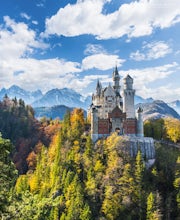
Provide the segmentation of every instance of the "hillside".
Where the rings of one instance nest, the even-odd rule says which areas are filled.
[[[34,111],[32,107],[28,105],[26,105],[22,99],[16,100],[18,99],[11,99],[7,97],[0,102],[0,132],[3,138],[8,138],[13,144],[15,148],[13,152],[11,152],[13,159],[17,169],[18,169],[19,173],[24,173],[28,170],[27,158],[30,152],[35,148],[37,144],[41,142],[45,145],[48,145],[55,130],[57,129],[55,125],[51,126],[51,130],[48,129],[48,122],[43,124],[34,117]],[[37,151],[38,153],[38,148]]]
[[[58,118],[62,120],[67,111],[71,111],[74,109],[63,105],[59,105],[61,106],[45,107],[35,107],[34,109],[35,113],[35,117],[40,119],[41,118],[45,117],[49,118],[54,119]]]
[[[145,169],[144,160],[140,152],[137,154],[136,158],[130,158],[126,151],[126,144],[121,137],[114,133],[110,137],[105,140],[100,140],[94,145],[88,136],[83,136],[83,131],[84,123],[81,111],[74,111],[75,117],[66,117],[62,125],[61,133],[57,132],[48,147],[41,146],[41,150],[37,155],[34,150],[29,158],[29,163],[35,162],[36,165],[31,168],[26,175],[20,175],[17,180],[14,189],[16,193],[11,197],[7,194],[11,202],[9,206],[5,206],[5,212],[9,211],[8,215],[12,220],[14,216],[18,220],[24,219],[31,220],[32,216],[38,216],[33,219],[68,219],[72,220],[77,219],[89,220],[104,219],[148,219],[148,216],[156,216],[156,219],[164,219],[168,214],[171,219],[178,219],[179,215],[178,208],[178,194],[180,191],[179,186],[174,184],[174,179],[178,184],[179,176],[175,176],[180,170],[178,162],[180,158],[179,150],[158,144],[156,147],[156,163],[149,169]]]

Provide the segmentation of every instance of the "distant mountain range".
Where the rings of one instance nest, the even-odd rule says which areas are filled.
[[[26,104],[31,104],[42,97],[43,95],[41,91],[40,90],[32,91],[34,92],[27,91],[15,85],[12,86],[8,89],[3,88],[3,89],[0,90],[0,99],[1,101],[6,94],[7,94],[9,98],[14,98],[16,97],[18,99],[22,99],[24,100]]]
[[[51,107],[59,105],[64,105],[68,107],[79,107],[85,109],[87,109],[90,104],[91,100],[91,98],[89,97],[84,97],[80,94],[71,89],[66,88],[62,89],[53,89],[49,91],[39,99],[31,104],[34,107]]]
[[[91,96],[85,97],[75,91],[71,89],[66,88],[62,89],[54,89],[50,90],[44,94],[39,90],[33,92],[27,91],[15,85],[14,85],[7,89],[4,88],[0,90],[0,99],[1,101],[6,94],[11,98],[23,99],[26,104],[31,104],[35,111],[35,115],[38,119],[44,116],[55,119],[54,118],[58,117],[62,119],[67,109],[71,110],[76,107],[82,108],[86,111],[91,103]],[[135,104],[137,108],[140,104],[144,110],[144,120],[152,118],[172,117],[180,119],[179,112],[180,114],[180,100],[175,101],[167,104],[165,102],[156,100],[155,102],[152,98],[145,99],[139,96],[135,96]]]
[[[9,98],[15,98],[20,99],[20,98],[24,100],[26,104],[30,104],[33,107],[52,107],[58,105],[64,105],[68,107],[79,107],[85,109],[87,109],[91,102],[91,96],[85,97],[75,91],[71,89],[66,88],[62,89],[54,89],[50,90],[44,94],[39,90],[33,92],[27,91],[15,85],[14,85],[7,89],[4,88],[0,90],[0,99],[1,101],[6,94],[7,94]]]
[[[144,121],[150,119],[156,119],[168,117],[172,117],[175,118],[180,119],[180,115],[172,108],[167,104],[164,102],[160,100],[156,100],[150,103],[145,103],[137,104],[136,106],[136,110],[140,105],[143,109],[143,119]]]

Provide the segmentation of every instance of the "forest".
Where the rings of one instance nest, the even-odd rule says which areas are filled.
[[[144,159],[139,151],[136,158],[132,158],[125,149],[127,144],[122,137],[114,133],[106,139],[101,139],[94,144],[91,140],[88,130],[89,126],[88,119],[84,119],[84,113],[82,109],[75,109],[71,112],[67,112],[63,120],[58,119],[54,120],[43,118],[39,121],[35,119],[33,109],[21,100],[10,100],[7,96],[0,104],[0,167],[1,171],[0,176],[0,218],[7,220],[13,219],[22,220],[125,220],[163,220],[180,219],[180,152],[178,147],[180,140],[180,121],[175,119],[169,118],[147,121],[144,124],[144,130],[145,136],[152,136],[156,141],[156,160],[152,167],[146,168]]]

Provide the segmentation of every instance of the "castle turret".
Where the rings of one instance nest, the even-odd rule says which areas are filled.
[[[115,92],[117,95],[120,94],[120,86],[119,81],[120,83],[120,78],[117,67],[116,65],[114,72],[113,73],[113,79],[114,83],[113,87],[115,91]]]
[[[142,118],[143,110],[140,106],[137,111],[137,136],[140,137],[144,137],[143,120],[143,116]]]
[[[127,118],[135,118],[135,114],[134,101],[135,90],[133,88],[133,80],[128,74],[127,77],[123,79],[124,83],[124,89],[123,93],[124,97],[122,98],[124,98],[123,103],[123,112],[126,113]]]
[[[91,138],[93,142],[97,141],[98,139],[98,111],[94,106],[91,110]]]

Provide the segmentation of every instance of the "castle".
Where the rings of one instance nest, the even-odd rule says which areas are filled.
[[[92,96],[92,103],[90,107],[91,121],[91,137],[94,142],[98,140],[99,138],[109,136],[111,132],[118,132],[119,135],[122,135],[138,137],[144,137],[143,130],[143,125],[142,112],[143,112],[142,108],[138,108],[136,115],[135,112],[134,99],[135,91],[133,88],[133,78],[128,74],[123,80],[124,87],[123,85],[122,97],[121,95],[120,76],[117,67],[114,68],[112,79],[113,77],[113,87],[109,83],[109,87],[103,88],[99,80],[97,81],[96,92]]]

